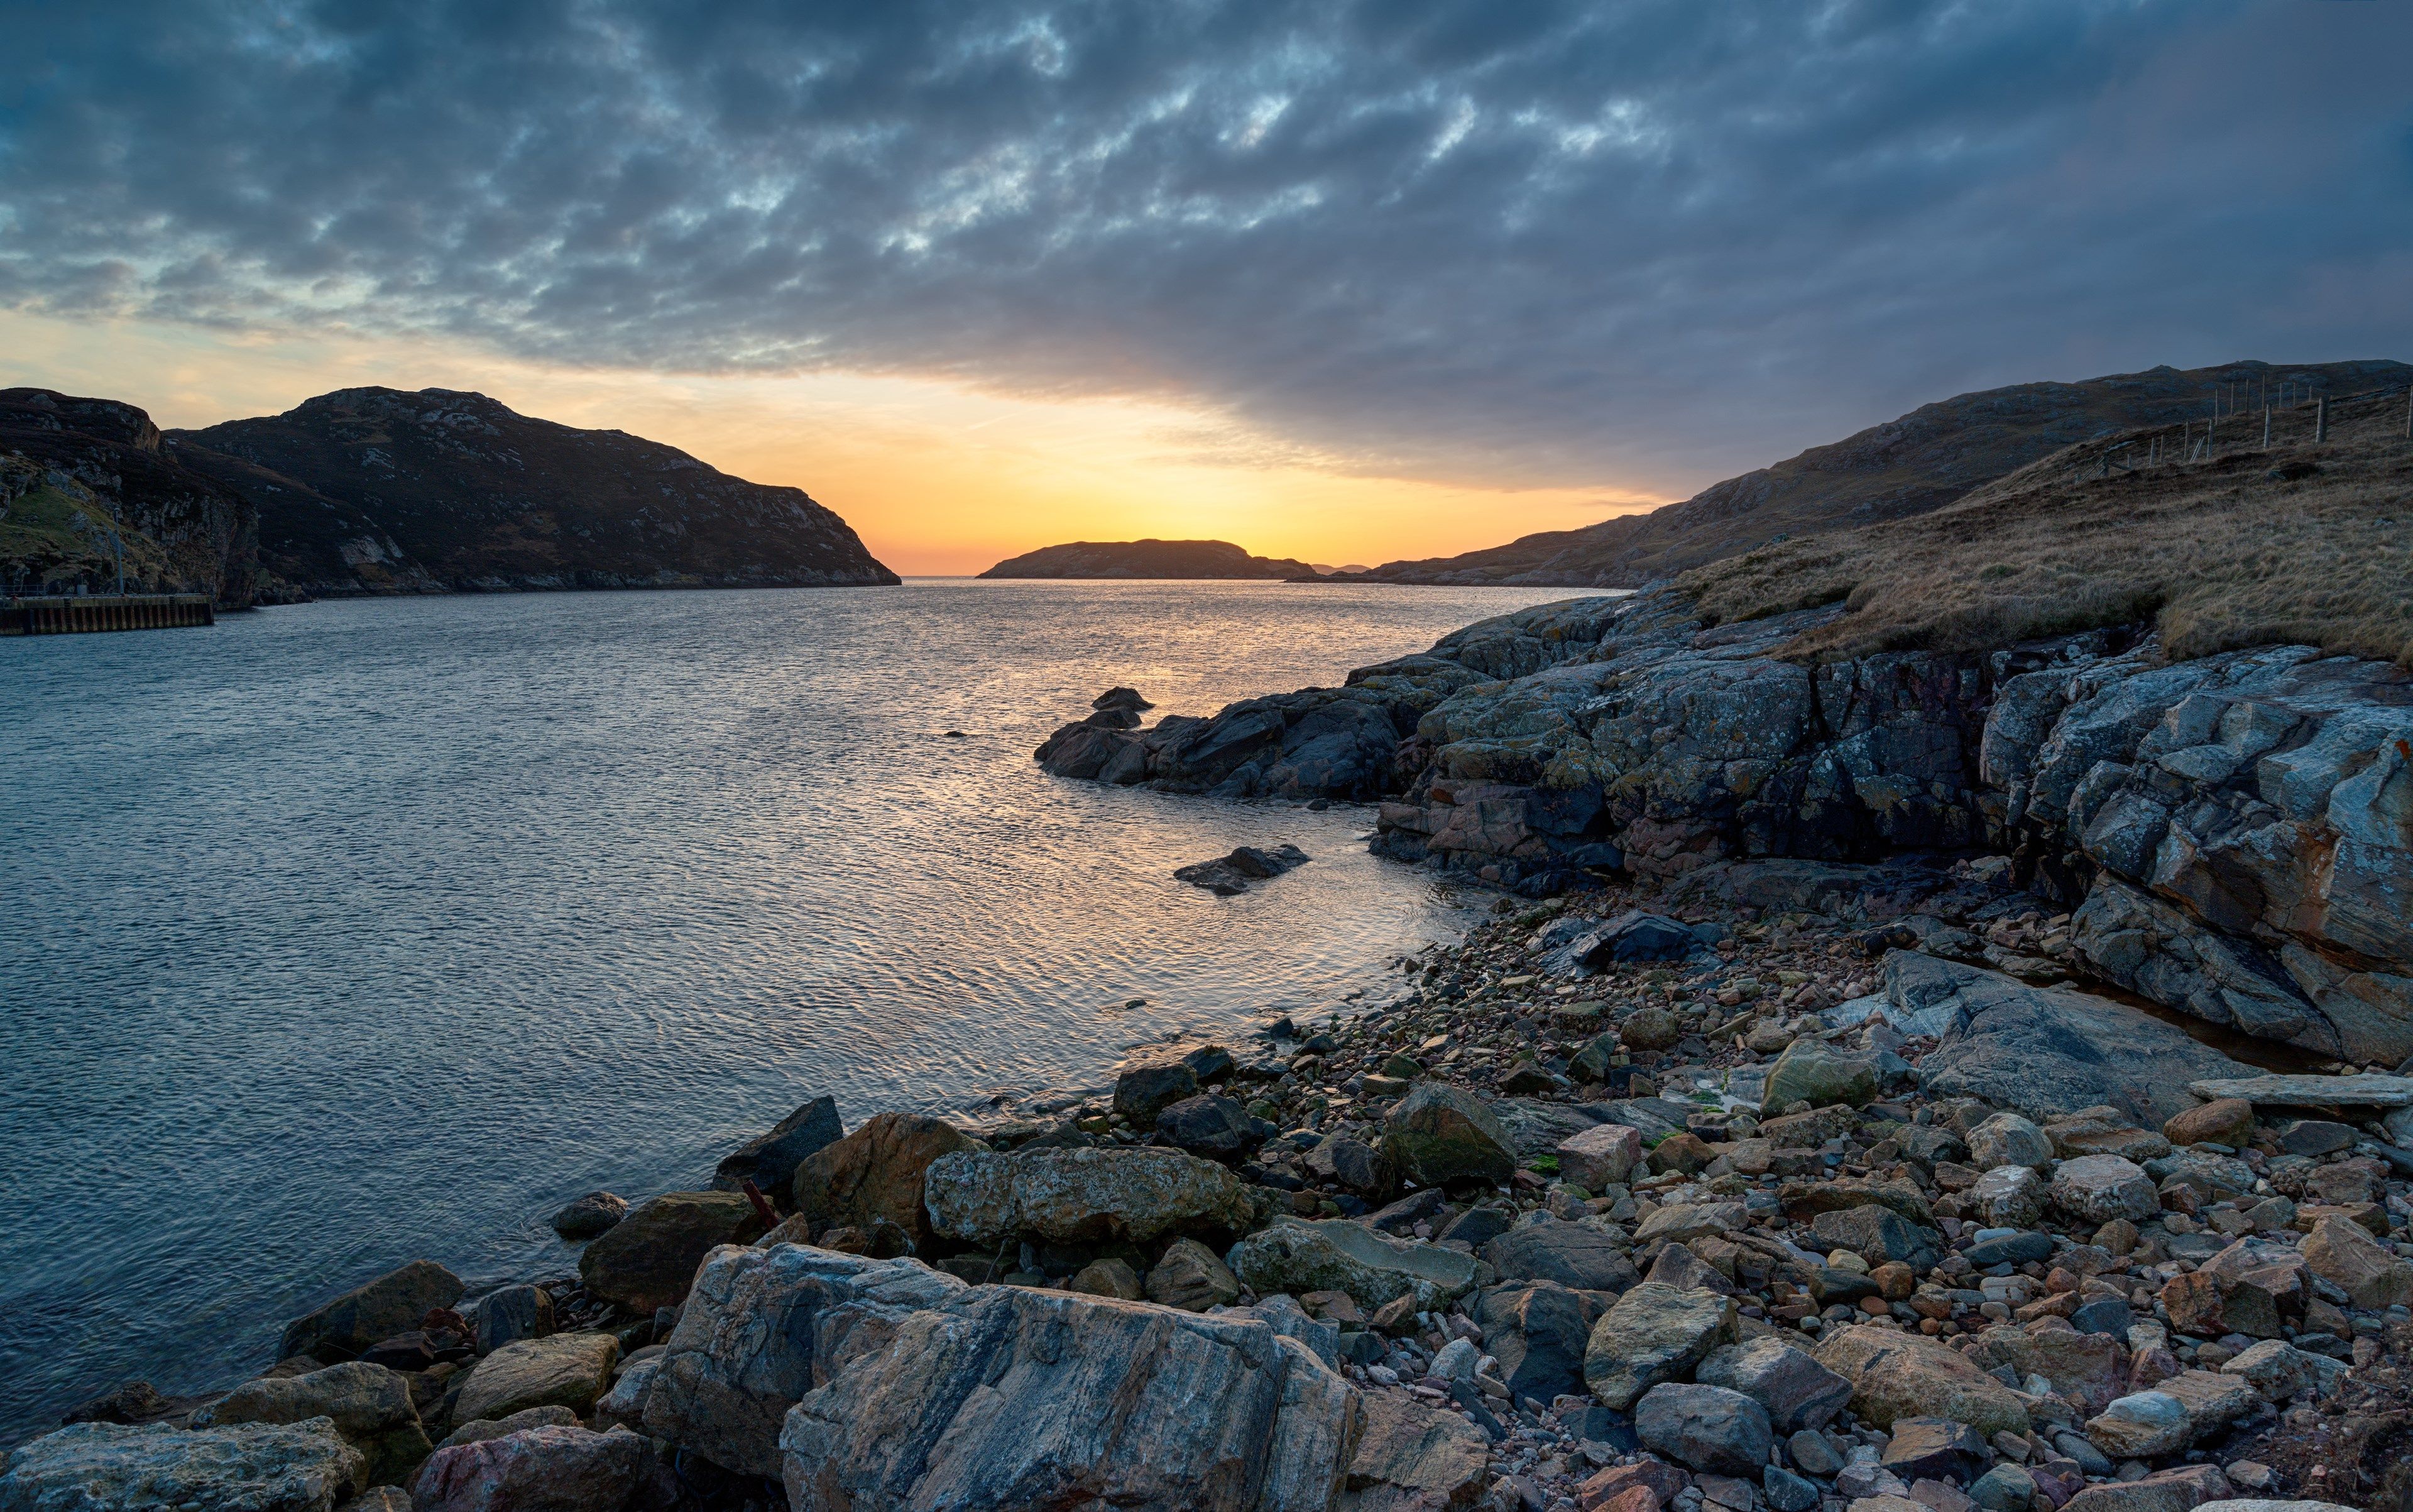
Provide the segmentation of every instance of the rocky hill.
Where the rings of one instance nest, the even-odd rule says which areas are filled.
[[[143,410],[116,401],[64,395],[48,390],[19,388],[0,391],[0,589],[33,593],[114,590],[119,543],[123,547],[127,586],[137,591],[209,593],[225,609],[249,606],[258,589],[257,511],[246,498],[163,449],[161,434]]]
[[[759,484],[727,475],[674,448],[614,430],[582,430],[522,415],[482,393],[362,388],[321,394],[283,414],[168,434],[169,454],[250,501],[259,512],[261,561],[271,571],[314,594],[624,587],[894,585],[899,579],[870,556],[842,519],[796,488]]]
[[[1773,465],[1713,485],[1681,503],[1575,530],[1540,533],[1497,547],[1452,557],[1386,563],[1365,574],[1367,580],[1429,584],[1638,586],[1771,541],[1924,514],[2063,448],[2113,432],[2205,422],[2212,391],[2235,385],[2245,412],[2222,422],[2236,435],[2258,423],[2263,393],[2352,393],[2407,381],[2413,368],[2395,362],[2369,361],[2287,366],[2247,361],[2188,371],[2167,367],[2070,383],[2033,383],[1961,394]]]
[[[1305,562],[1251,556],[1236,544],[1219,541],[1167,541],[1147,539],[1123,542],[1073,542],[1043,548],[999,563],[979,575],[984,578],[1255,579],[1281,580],[1315,577],[1316,570]]]

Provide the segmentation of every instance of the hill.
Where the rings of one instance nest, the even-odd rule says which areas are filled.
[[[840,518],[799,490],[734,479],[674,448],[614,430],[584,430],[522,415],[479,393],[358,388],[316,396],[284,414],[167,434],[168,454],[250,502],[258,511],[260,561],[270,571],[315,595],[604,587],[836,586],[897,583]]]
[[[1285,579],[1316,577],[1316,570],[1303,561],[1253,556],[1236,544],[1219,541],[1165,541],[1147,539],[1123,542],[1074,542],[1046,547],[1000,562],[978,576],[986,578],[1225,579]]]
[[[1773,465],[1712,485],[1689,500],[1576,530],[1540,533],[1501,546],[1452,557],[1387,563],[1364,575],[1363,581],[1636,587],[1769,542],[1925,514],[2017,469],[2095,437],[2205,420],[2212,391],[2234,384],[2258,420],[2262,392],[2350,394],[2413,379],[2413,368],[2394,362],[2368,361],[2283,366],[2250,361],[2184,371],[2166,366],[2072,383],[2034,383],[1961,394]]]

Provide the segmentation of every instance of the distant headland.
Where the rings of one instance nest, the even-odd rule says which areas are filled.
[[[1266,580],[1311,579],[1321,575],[1316,568],[1299,560],[1254,556],[1236,544],[1220,541],[1168,541],[1147,539],[1119,542],[1072,542],[1042,548],[1001,562],[979,575],[984,578],[1262,579]]]

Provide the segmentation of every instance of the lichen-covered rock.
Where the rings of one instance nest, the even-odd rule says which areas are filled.
[[[612,1371],[619,1354],[616,1339],[604,1333],[566,1333],[511,1343],[480,1360],[463,1385],[453,1411],[457,1419],[500,1418],[531,1407],[559,1405],[584,1415],[610,1386]]]
[[[1363,1225],[1343,1220],[1311,1222],[1282,1220],[1236,1242],[1227,1257],[1232,1272],[1261,1295],[1333,1290],[1346,1292],[1360,1308],[1370,1311],[1401,1297],[1413,1297],[1420,1311],[1461,1297],[1476,1283],[1476,1262],[1472,1255],[1433,1245],[1413,1244],[1390,1238]]]
[[[186,1431],[159,1423],[136,1426],[92,1422],[73,1425],[15,1447],[0,1471],[0,1507],[11,1512],[114,1512],[137,1508],[206,1508],[213,1512],[330,1512],[363,1488],[364,1460],[328,1420],[314,1419],[291,1425],[252,1423]]]
[[[417,1327],[428,1310],[452,1308],[466,1290],[459,1278],[442,1266],[427,1261],[414,1261],[346,1293],[289,1324],[280,1344],[279,1358],[309,1356],[330,1363],[351,1359],[379,1342]]]
[[[1763,1104],[1771,1109],[1783,1109],[1797,1101],[1806,1101],[1814,1107],[1839,1104],[1861,1106],[1873,1100],[1879,1092],[1874,1066],[1863,1059],[1843,1055],[1822,1041],[1807,1037],[1797,1039],[1783,1052],[1769,1071],[1764,1087]]]
[[[2028,1415],[2019,1396],[1947,1343],[1919,1335],[1865,1326],[1831,1329],[1813,1353],[1818,1363],[1852,1383],[1852,1408],[1865,1423],[1887,1428],[1898,1417],[1945,1416],[1989,1433],[2027,1431]]]
[[[791,1191],[795,1212],[815,1225],[840,1224],[866,1230],[881,1220],[901,1228],[919,1252],[927,1248],[935,1238],[925,1207],[925,1178],[929,1166],[942,1156],[986,1148],[944,1120],[915,1115],[884,1112],[805,1160],[798,1167]]]
[[[1105,1505],[1221,1512],[1324,1512],[1336,1497],[1360,1436],[1360,1395],[1299,1341],[1280,1337],[1263,1320],[1209,1318],[1153,1305],[1014,1287],[982,1287],[941,1308],[911,1312],[881,1346],[852,1356],[789,1413],[780,1440],[789,1497],[796,1507],[846,1506],[856,1512],[905,1512],[906,1508]]]
[[[324,1417],[363,1455],[369,1485],[401,1485],[432,1450],[406,1380],[394,1371],[355,1360],[296,1376],[260,1378],[244,1383],[194,1416],[197,1427],[225,1426],[242,1423],[294,1424]]]
[[[909,1259],[877,1260],[791,1244],[767,1249],[723,1247],[707,1257],[654,1373],[654,1384],[644,1403],[644,1430],[741,1475],[779,1475],[778,1434],[788,1410],[842,1360],[886,1339],[904,1316],[917,1310],[945,1305],[967,1290],[961,1281]]]
[[[1647,1281],[1627,1291],[1595,1325],[1587,1345],[1584,1365],[1585,1383],[1595,1398],[1612,1409],[1627,1410],[1655,1385],[1686,1378],[1711,1351],[1734,1339],[1739,1314],[1734,1300],[1710,1289],[1683,1289]]]
[[[1250,1191],[1229,1169],[1177,1149],[1146,1148],[1052,1149],[1015,1154],[972,1151],[944,1155],[929,1164],[924,1194],[930,1227],[946,1238],[988,1247],[1014,1238],[1088,1245],[1117,1241],[1145,1243],[1180,1230],[1232,1230],[1246,1227],[1253,1211]]]
[[[437,1450],[411,1487],[415,1512],[650,1512],[678,1504],[679,1481],[644,1437],[617,1427],[600,1433],[576,1427],[540,1427]]]
[[[750,1201],[736,1193],[666,1193],[638,1205],[620,1223],[590,1242],[580,1257],[580,1276],[589,1293],[640,1315],[679,1304],[704,1255],[718,1245],[747,1242],[765,1228]]]
[[[1517,1148],[1504,1124],[1482,1098],[1443,1082],[1423,1082],[1399,1102],[1384,1119],[1384,1150],[1403,1178],[1422,1187],[1469,1182],[1508,1183],[1516,1168]]]

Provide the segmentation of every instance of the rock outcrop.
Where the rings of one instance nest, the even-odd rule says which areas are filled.
[[[1219,541],[1168,541],[1150,539],[1119,542],[1073,542],[1041,548],[999,563],[978,576],[989,579],[1310,579],[1319,575],[1308,562],[1253,556],[1236,544]]]

